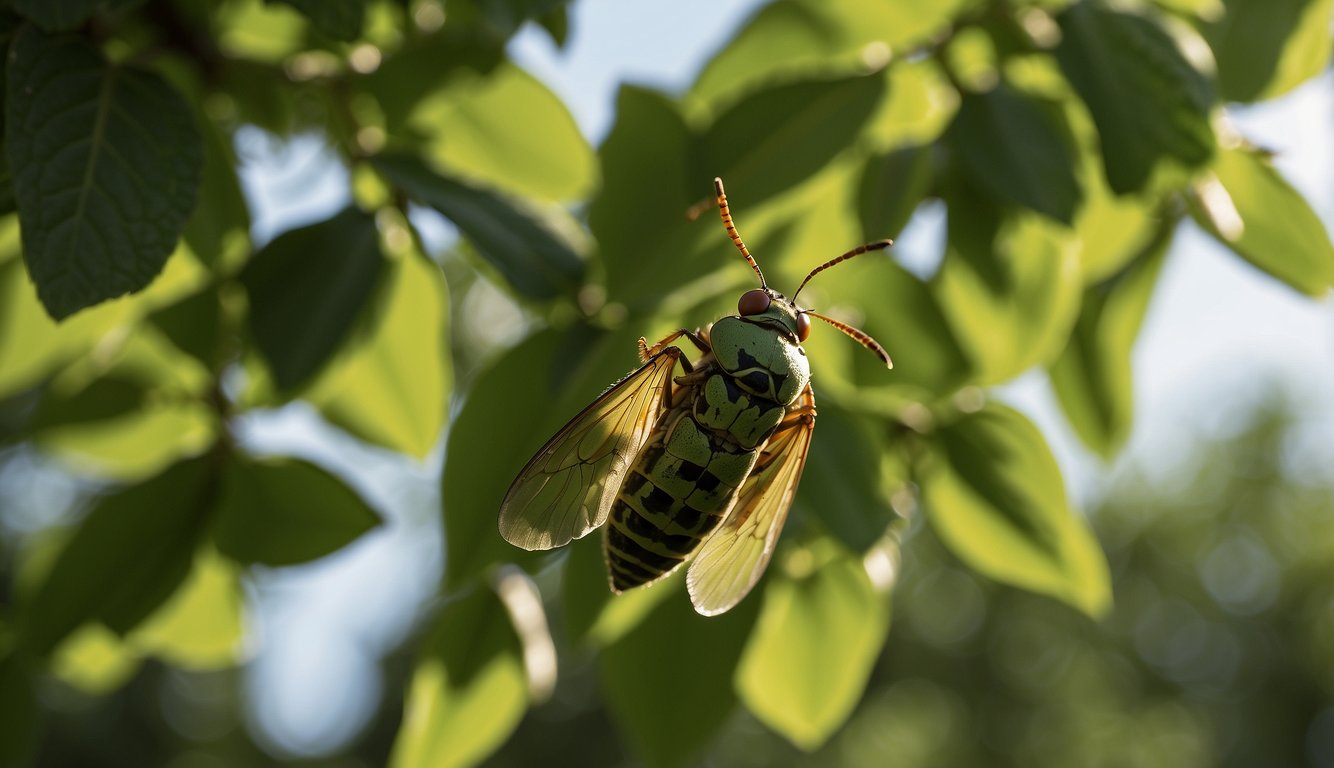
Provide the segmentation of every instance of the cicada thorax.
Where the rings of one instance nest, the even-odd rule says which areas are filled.
[[[678,567],[723,520],[756,462],[762,447],[786,415],[789,402],[779,401],[777,393],[787,394],[789,380],[804,388],[810,374],[802,364],[769,366],[762,360],[786,360],[782,352],[774,353],[775,333],[766,330],[738,348],[724,321],[715,325],[710,340],[716,342],[722,324],[721,343],[731,352],[727,363],[716,358],[685,379],[688,392],[678,392],[674,405],[632,465],[611,508],[605,545],[611,585],[617,592],[653,581]]]

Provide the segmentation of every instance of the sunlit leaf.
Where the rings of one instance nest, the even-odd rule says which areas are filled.
[[[888,236],[892,237],[903,230],[919,204],[927,194],[933,181],[931,147],[914,145],[904,147],[868,159],[861,177],[858,199],[858,212],[864,240],[868,242]]]
[[[968,176],[994,199],[1025,206],[1068,224],[1072,221],[1081,196],[1081,190],[1074,175],[1069,130],[1053,106],[1045,104],[1002,84],[983,94],[965,93],[948,133],[950,145]]]
[[[825,539],[810,547],[790,550],[783,562],[775,563],[766,587],[759,619],[735,671],[736,689],[746,707],[767,725],[806,751],[819,747],[846,721],[861,697],[890,626],[889,597],[872,584],[860,557]]]
[[[211,503],[207,478],[209,467],[204,459],[179,463],[153,479],[103,498],[80,525],[29,602],[22,606],[18,624],[20,646],[37,654],[46,654],[71,632],[88,621],[100,621],[123,636],[166,600],[189,572],[195,548]]]
[[[1049,371],[1054,391],[1067,417],[1082,441],[1105,458],[1110,458],[1121,446],[1129,434],[1133,413],[1133,391],[1131,353],[1165,258],[1171,230],[1167,228],[1139,258],[1119,274],[1085,291],[1079,318],[1064,351],[1051,363]]]
[[[293,389],[319,370],[344,340],[377,284],[384,261],[380,251],[379,238],[373,217],[352,207],[325,221],[285,232],[258,251],[240,275],[250,297],[249,325],[254,341],[266,358],[279,388]]]
[[[722,616],[707,618],[696,614],[682,594],[662,601],[653,612],[622,638],[602,651],[599,669],[604,695],[612,715],[642,761],[650,767],[683,765],[699,754],[720,729],[736,702],[731,677],[755,619],[760,600],[747,600]]]
[[[198,670],[217,669],[235,665],[244,649],[245,627],[244,597],[240,581],[240,569],[209,548],[203,548],[195,559],[190,573],[171,597],[127,637],[126,643],[138,652],[151,655],[179,668]]]
[[[513,64],[506,63],[484,76],[461,77],[418,102],[408,118],[409,129],[426,139],[426,156],[451,174],[514,194],[558,201],[574,200],[585,196],[597,179],[593,153],[564,104],[538,80]]]
[[[1110,187],[1120,195],[1144,188],[1160,159],[1171,157],[1187,166],[1201,165],[1211,157],[1215,143],[1208,119],[1214,96],[1210,82],[1187,62],[1171,37],[1151,20],[1136,14],[1113,10],[1092,2],[1075,3],[1059,17],[1063,37],[1056,53],[1063,72],[1090,110],[1101,139],[1104,165]]]
[[[202,159],[200,139],[189,106],[165,80],[153,73],[105,63],[96,49],[74,37],[47,37],[32,27],[20,30],[11,49],[8,67],[5,128],[7,158],[14,177],[24,245],[24,258],[45,308],[57,320],[86,307],[146,287],[163,268],[195,203]]]
[[[1006,215],[960,190],[949,197],[950,212],[946,258],[931,284],[963,349],[972,361],[974,381],[987,384],[1003,382],[1037,364],[1045,363],[1061,350],[1077,315],[1082,286],[1077,241],[1069,230],[1047,219],[1022,212]]]
[[[1225,13],[1203,26],[1203,32],[1213,50],[1218,68],[1217,78],[1221,94],[1226,100],[1247,102],[1267,99],[1282,95],[1324,71],[1330,59],[1334,38],[1330,33],[1331,15],[1334,11],[1334,0],[1224,0]]]
[[[475,765],[497,748],[515,728],[527,707],[528,691],[521,646],[504,605],[492,591],[481,586],[447,604],[435,620],[414,670],[404,705],[403,725],[395,740],[388,764],[394,768],[440,768]]]
[[[356,340],[312,385],[306,396],[329,420],[361,438],[419,458],[424,457],[435,444],[445,421],[451,370],[446,344],[448,311],[446,290],[439,267],[416,252],[405,254],[391,262],[385,285],[365,336]]]
[[[219,507],[212,533],[215,544],[223,555],[238,562],[281,566],[309,561],[339,550],[381,523],[380,518],[358,494],[329,472],[306,461],[292,458],[253,460],[237,455],[228,463],[223,483]]]
[[[1060,471],[1042,435],[1030,421],[1013,409],[993,403],[941,427],[935,435],[936,450],[922,470],[921,489],[929,522],[942,540],[962,561],[980,573],[1013,586],[1051,595],[1094,617],[1102,616],[1111,606],[1110,578],[1105,558],[1085,522],[1069,507]]]
[[[89,695],[97,696],[109,694],[121,688],[139,669],[142,657],[131,649],[122,638],[101,624],[93,622],[83,625],[62,641],[50,660],[51,672],[55,677]]]
[[[1262,153],[1250,148],[1237,148],[1220,152],[1213,167],[1218,182],[1205,181],[1197,190],[1192,211],[1197,221],[1225,246],[1260,269],[1300,291],[1313,296],[1323,295],[1334,282],[1334,248],[1328,230],[1303,196],[1289,184]]]
[[[572,292],[579,284],[584,268],[583,262],[573,248],[539,219],[499,194],[434,172],[415,156],[396,154],[377,157],[375,165],[389,181],[422,203],[435,209],[455,223],[482,256],[519,293],[533,298],[548,299]]]

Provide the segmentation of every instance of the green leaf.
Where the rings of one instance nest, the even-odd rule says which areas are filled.
[[[231,137],[206,116],[199,116],[203,140],[203,162],[198,204],[185,226],[183,235],[191,250],[211,269],[230,276],[249,255],[250,212],[236,173],[237,161],[230,144]]]
[[[681,595],[684,578],[683,570],[648,589],[634,589],[618,594],[611,593],[601,533],[572,543],[562,576],[563,600],[565,611],[565,627],[571,642],[602,648],[616,642],[632,630],[665,599],[684,599]]]
[[[0,721],[0,766],[23,766],[32,764],[41,734],[41,722],[37,696],[36,675],[29,659],[10,652],[7,656],[0,654],[0,710],[6,714]]]
[[[237,455],[228,465],[224,476],[220,503],[212,533],[215,544],[223,555],[242,564],[256,563],[273,566],[289,565],[310,561],[339,550],[381,523],[379,515],[369,508],[363,499],[334,475],[306,461],[289,458],[254,460]]]
[[[109,376],[92,382],[85,388],[70,397],[61,397],[58,393],[48,392],[33,419],[33,429],[40,430],[74,424],[118,418],[132,413],[143,404],[146,393],[143,383],[113,376]]]
[[[176,348],[197,360],[209,370],[215,370],[227,362],[218,354],[221,340],[222,308],[220,295],[213,286],[171,305],[163,308],[149,316],[149,321],[167,337]]]
[[[20,607],[18,631],[20,648],[44,656],[72,631],[87,621],[99,621],[124,636],[167,599],[189,572],[195,548],[211,506],[208,462],[202,459],[179,463],[146,482],[101,499],[78,528],[29,603]]]
[[[1067,224],[1072,223],[1082,192],[1074,174],[1070,132],[1057,110],[1002,84],[983,94],[966,93],[947,135],[950,145],[968,176],[995,199],[1027,207]]]
[[[687,213],[697,202],[710,200],[712,177],[695,174],[694,138],[678,105],[667,96],[647,89],[622,84],[617,97],[616,122],[600,149],[603,186],[589,208],[589,224],[606,270],[607,296],[635,310],[651,308],[663,299],[664,292],[704,276],[721,266],[715,251],[702,251],[697,242],[709,233],[717,244],[717,232],[687,220]]]
[[[445,768],[475,765],[500,746],[518,724],[529,702],[521,644],[504,605],[490,589],[478,588],[446,605],[432,626],[414,670],[405,700],[403,724],[396,738],[388,764],[393,768]]]
[[[825,539],[810,547],[790,550],[767,582],[759,620],[746,645],[735,674],[736,689],[746,707],[771,728],[802,749],[811,751],[822,745],[847,720],[860,699],[890,628],[889,596],[872,584],[860,557]]]
[[[1223,98],[1232,101],[1251,102],[1280,96],[1321,73],[1329,62],[1334,39],[1330,32],[1331,15],[1334,11],[1334,0],[1224,0],[1225,13],[1203,26],[1202,31],[1213,50],[1217,65],[1217,81]]]
[[[85,22],[97,9],[102,4],[102,0],[14,0],[13,6],[15,11],[30,20],[45,32],[57,32],[74,30]]]
[[[796,507],[809,517],[817,519],[845,546],[855,552],[864,552],[883,536],[888,525],[895,517],[880,477],[880,460],[887,449],[881,436],[883,429],[877,431],[869,417],[848,411],[827,399],[817,397],[818,416],[811,447],[795,500]]]
[[[242,272],[241,279],[250,296],[249,324],[253,340],[265,356],[278,387],[289,390],[301,384],[321,368],[343,342],[377,284],[384,263],[374,218],[352,206],[330,219],[281,234],[259,251]]]
[[[538,218],[524,211],[500,195],[433,172],[415,156],[396,154],[377,157],[374,162],[376,168],[392,183],[422,203],[435,209],[455,223],[484,259],[519,293],[536,299],[549,299],[572,293],[582,280],[584,265],[577,253]]]
[[[1150,20],[1139,15],[1112,10],[1086,0],[1070,7],[1059,18],[1063,38],[1055,51],[1062,70],[1089,109],[1099,133],[1107,179],[1113,191],[1121,195],[1143,188],[1161,159],[1171,157],[1190,167],[1201,165],[1211,157],[1215,144],[1208,113],[1215,98],[1209,81],[1189,64],[1168,34]]]
[[[1213,167],[1218,183],[1207,180],[1197,189],[1192,201],[1192,213],[1199,224],[1229,249],[1268,274],[1311,296],[1322,296],[1334,282],[1334,245],[1325,226],[1306,200],[1278,172],[1263,153],[1250,147],[1220,151]]]
[[[579,200],[587,195],[597,179],[593,152],[563,102],[540,81],[513,64],[504,63],[484,76],[467,72],[419,100],[406,119],[409,132],[425,139],[425,156],[450,175],[513,194],[551,201]]]
[[[901,232],[908,223],[917,207],[929,192],[933,181],[932,151],[929,146],[909,145],[868,159],[862,173],[857,200],[863,239],[868,242]]]
[[[500,504],[513,480],[536,450],[595,397],[637,365],[632,331],[609,335],[580,326],[561,332],[549,330],[536,334],[504,354],[475,379],[458,414],[453,418],[446,443],[442,488],[446,549],[445,583],[453,589],[461,586],[491,565],[503,561],[530,565],[542,555],[523,551],[505,542],[497,530]]]
[[[1049,366],[1049,374],[1057,399],[1078,436],[1091,449],[1109,460],[1129,436],[1133,414],[1133,388],[1131,353],[1170,243],[1172,227],[1165,227],[1138,258],[1117,275],[1085,291],[1079,318],[1064,350]]]
[[[69,635],[52,654],[48,665],[52,674],[62,682],[89,696],[105,696],[122,688],[141,667],[143,659],[118,635],[99,623],[86,623]]]
[[[651,614],[617,642],[602,651],[599,670],[605,699],[615,720],[641,760],[650,767],[684,765],[697,756],[723,725],[737,701],[731,678],[756,617],[759,600],[747,600],[722,616],[707,618],[696,614],[683,594],[662,601]]]
[[[364,23],[365,9],[365,0],[277,0],[293,7],[310,19],[315,29],[333,39],[348,42],[354,41],[359,37]],[[266,0],[271,3],[276,0]]]
[[[723,112],[700,140],[700,154],[696,174],[705,183],[714,176],[721,176],[727,184],[728,194],[753,206],[809,178],[852,144],[884,95],[885,76],[880,72],[850,77],[796,82],[753,93]]]
[[[366,335],[350,345],[312,385],[305,396],[327,419],[360,438],[421,459],[434,447],[444,425],[452,368],[447,348],[448,296],[440,268],[416,251],[401,254],[391,262],[384,290],[367,325]]]
[[[133,631],[125,641],[136,651],[154,656],[178,668],[194,670],[209,670],[230,667],[239,661],[245,648],[245,601],[240,580],[240,569],[210,548],[203,548],[195,559],[190,574],[171,597],[153,614]]]
[[[24,257],[43,304],[54,319],[61,319],[91,305],[146,287],[163,268],[195,203],[203,152],[190,107],[165,80],[153,73],[105,63],[96,49],[76,38],[46,36],[32,28],[21,29],[11,49],[8,68],[5,124],[7,157],[14,177],[23,238]]]
[[[993,402],[977,412],[964,414],[937,430],[933,454],[925,460],[920,476],[922,496],[930,523],[947,547],[966,564],[980,573],[1007,584],[1055,597],[1095,618],[1105,614],[1111,603],[1110,580],[1107,563],[1086,523],[1069,507],[1060,471],[1039,430],[1024,415]]]
[[[972,380],[985,385],[1006,381],[1033,366],[1047,363],[1062,349],[1077,316],[1082,287],[1078,242],[1069,229],[1045,218],[1017,210],[1006,217],[986,201],[972,196],[963,188],[950,194],[947,253],[931,285],[962,347],[973,364]]]

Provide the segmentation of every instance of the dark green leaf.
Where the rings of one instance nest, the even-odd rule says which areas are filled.
[[[389,762],[391,768],[446,768],[475,765],[497,748],[517,725],[527,707],[528,698],[522,646],[504,605],[490,589],[479,587],[449,603],[434,622],[415,667],[404,705],[404,724],[397,734]]]
[[[643,762],[650,767],[683,765],[699,754],[720,729],[735,705],[732,677],[761,601],[748,599],[723,616],[707,618],[696,614],[682,593],[661,602],[652,613],[625,636],[602,651],[600,669],[605,698],[614,717]]]
[[[1212,47],[1217,64],[1217,80],[1221,94],[1226,100],[1247,102],[1276,97],[1287,92],[1323,71],[1329,62],[1333,37],[1330,33],[1331,13],[1334,9],[1334,0],[1223,0],[1226,12],[1219,18],[1203,25],[1203,32]]]
[[[201,117],[204,154],[198,205],[185,226],[183,235],[192,252],[209,268],[230,275],[248,253],[250,224],[250,213],[238,179],[236,157],[229,144],[230,137],[211,121]]]
[[[77,393],[69,397],[61,397],[49,392],[39,408],[32,427],[37,430],[67,425],[111,419],[131,413],[143,404],[146,391],[143,383],[113,376],[107,376],[94,381]]]
[[[161,330],[178,349],[194,357],[210,370],[215,370],[225,362],[218,355],[220,327],[222,309],[218,292],[210,286],[202,291],[150,314],[149,320]]]
[[[1065,414],[1083,442],[1105,458],[1110,458],[1120,447],[1129,434],[1133,413],[1131,353],[1166,254],[1172,228],[1166,228],[1135,261],[1117,275],[1085,291],[1079,318],[1065,349],[1050,365],[1049,373],[1054,390]]]
[[[1208,161],[1215,145],[1208,114],[1214,98],[1210,82],[1187,62],[1170,36],[1150,20],[1139,15],[1112,10],[1086,0],[1065,11],[1059,19],[1063,37],[1056,53],[1062,70],[1089,109],[1099,133],[1108,183],[1118,195],[1143,189],[1161,158],[1171,157],[1190,167]]]
[[[510,350],[476,378],[448,433],[442,482],[446,540],[446,584],[457,588],[495,562],[533,563],[538,556],[513,547],[500,537],[497,524],[500,505],[509,487],[530,456],[565,423],[603,391],[637,365],[633,339],[638,335],[629,331],[608,335],[577,325],[565,332],[543,331]]]
[[[196,545],[211,507],[208,461],[197,459],[175,465],[151,480],[103,498],[78,528],[30,602],[21,608],[19,623],[19,646],[35,654],[47,654],[67,635],[86,621],[100,621],[119,634],[126,634],[168,598],[189,572]]]
[[[364,21],[365,9],[365,0],[278,0],[295,8],[308,18],[317,30],[333,39],[348,42],[356,40],[360,35]],[[266,0],[271,3],[276,0]]]
[[[32,27],[21,30],[11,49],[8,69],[5,126],[8,163],[14,175],[27,267],[48,312],[58,320],[90,305],[145,287],[160,272],[194,206],[203,152],[189,105],[158,75],[104,62],[97,50],[78,38],[45,36]]]
[[[927,146],[906,146],[869,159],[862,173],[858,197],[858,211],[864,239],[868,242],[889,236],[895,236],[904,229],[917,207],[929,192],[933,179],[932,149]]]
[[[102,0],[14,0],[13,4],[14,10],[34,23],[46,32],[56,32],[73,30],[80,26],[96,11]]]
[[[415,156],[401,155],[382,155],[373,162],[388,180],[422,203],[435,209],[455,223],[484,259],[496,269],[517,292],[533,298],[548,299],[572,293],[580,283],[584,267],[583,262],[570,246],[535,217],[523,211],[498,194],[469,185],[433,172]]]
[[[1313,296],[1323,295],[1334,282],[1334,245],[1325,226],[1306,200],[1279,173],[1262,153],[1249,147],[1221,151],[1213,167],[1220,186],[1206,183],[1197,190],[1192,208],[1196,221],[1228,248],[1260,269],[1300,291]]]
[[[280,389],[293,389],[319,370],[342,343],[377,284],[384,263],[374,218],[353,206],[328,220],[281,234],[256,254],[240,276],[250,296],[249,323],[252,337],[267,360]]]
[[[32,764],[41,735],[35,673],[28,659],[16,653],[0,656],[0,711],[5,715],[0,720],[0,766],[24,766]]]
[[[730,195],[752,207],[809,178],[852,144],[884,95],[885,79],[880,71],[870,74],[830,80],[816,80],[786,84],[750,95],[721,114],[702,138],[696,174],[706,184],[714,175],[723,177]]]
[[[795,503],[803,513],[817,519],[847,547],[854,552],[864,552],[883,536],[888,525],[895,517],[880,479],[880,460],[886,448],[870,418],[862,414],[851,413],[817,394],[818,417],[809,456],[799,485]]]
[[[563,600],[565,611],[565,628],[571,643],[589,645],[600,648],[617,641],[634,628],[662,601],[671,599],[684,600],[682,573],[670,577],[648,589],[634,589],[618,594],[611,593],[603,545],[603,535],[599,533],[572,543],[562,576]]]
[[[252,460],[238,456],[227,466],[219,510],[213,530],[214,541],[221,553],[238,562],[280,566],[301,563],[327,555],[349,544],[381,522],[380,517],[352,490],[335,476],[308,462],[296,459]]]
[[[849,553],[826,539],[810,547],[788,551],[767,582],[759,620],[747,643],[735,674],[737,691],[747,708],[766,724],[803,749],[812,750],[823,744],[848,718],[861,697],[890,627],[890,605],[887,593],[872,584],[859,554]]]
[[[964,170],[973,181],[995,199],[1031,208],[1067,224],[1071,223],[1081,196],[1079,184],[1074,174],[1074,160],[1069,129],[1059,111],[1002,84],[983,94],[965,93],[947,137]]]
[[[623,84],[618,93],[615,125],[599,150],[604,185],[589,209],[589,226],[598,243],[601,260],[605,264],[608,297],[633,308],[650,306],[661,300],[664,289],[676,288],[719,267],[718,260],[692,246],[704,231],[702,226],[692,226],[685,215],[695,203],[709,200],[712,177],[694,174],[693,138],[678,105],[661,93]]]
[[[1010,408],[992,403],[979,411],[962,415],[936,432],[936,450],[921,471],[921,488],[928,519],[944,543],[963,561],[978,572],[1002,582],[1055,597],[1097,618],[1111,606],[1110,579],[1106,561],[1084,520],[1069,507],[1060,471],[1040,432],[1028,419]]]

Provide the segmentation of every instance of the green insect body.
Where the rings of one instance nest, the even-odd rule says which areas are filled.
[[[742,294],[737,313],[698,331],[678,330],[651,347],[640,339],[641,367],[613,386],[561,429],[522,469],[501,504],[498,529],[507,541],[527,550],[556,548],[605,525],[604,551],[613,592],[653,583],[690,561],[686,584],[695,609],[711,616],[729,610],[751,590],[767,566],[791,504],[809,449],[816,416],[809,363],[801,344],[809,335],[812,315],[832,325],[892,364],[881,346],[863,332],[798,305],[795,297],[814,275],[851,257],[891,245],[888,240],[861,246],[812,270],[790,299],[772,290],[733,225],[721,181],[715,178],[715,198],[730,238],[760,279],[761,287]],[[703,353],[692,364],[672,342],[684,335]]]
[[[810,380],[809,364],[798,340],[795,315],[788,305],[773,301],[772,310],[759,317],[727,317],[715,323],[707,337],[712,351],[681,384],[679,401],[673,404],[628,472],[610,512],[605,549],[612,589],[618,592],[656,580],[682,564],[723,519],[759,458],[760,448],[776,430]]]

